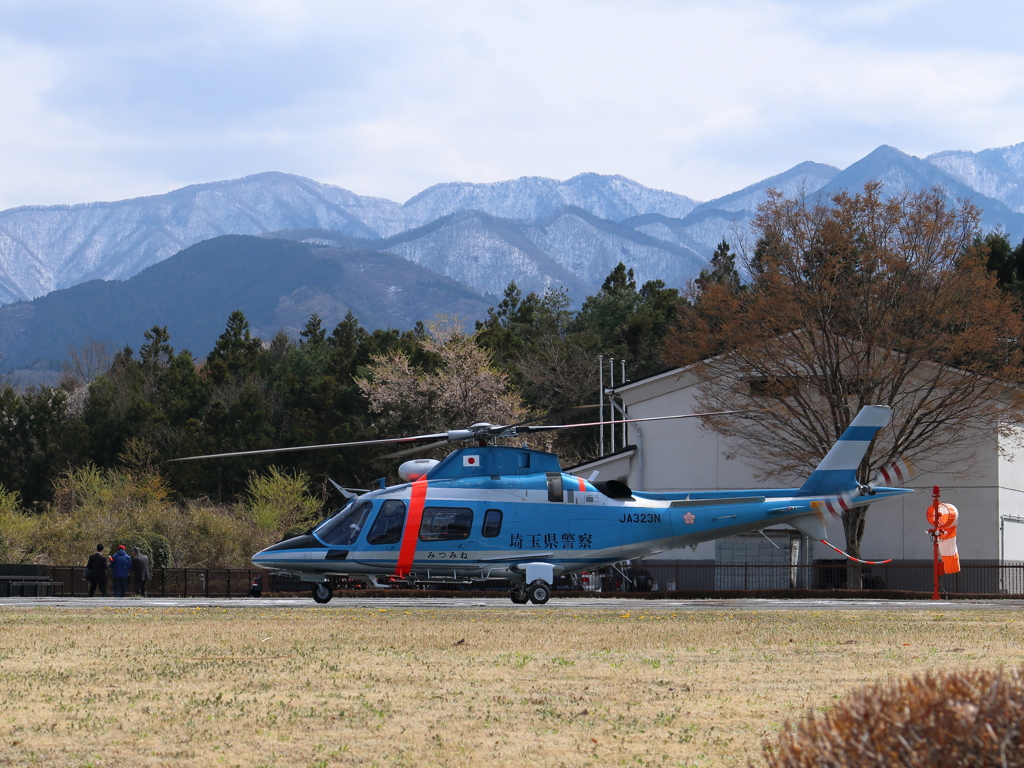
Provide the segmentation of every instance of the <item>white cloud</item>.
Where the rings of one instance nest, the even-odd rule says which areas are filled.
[[[963,8],[941,0],[843,3],[778,2],[584,2],[303,2],[214,0],[161,6],[111,2],[59,4],[66,23],[54,29],[54,4],[0,4],[0,95],[6,114],[0,129],[0,206],[124,198],[192,183],[270,170],[296,173],[402,201],[429,184],[452,180],[484,181],[526,175],[565,177],[584,171],[625,174],[641,182],[704,199],[723,194],[808,159],[845,166],[883,142],[920,154],[951,148],[977,149],[1020,141],[1024,62],[1011,35],[952,34],[987,24],[1018,30],[1022,12],[1006,3]]]

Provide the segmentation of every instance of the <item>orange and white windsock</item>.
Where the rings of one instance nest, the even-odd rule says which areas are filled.
[[[960,564],[956,542],[956,529],[958,517],[958,510],[954,505],[941,502],[937,506],[933,503],[929,508],[927,515],[929,523],[938,531],[939,539],[938,546],[942,561],[943,574],[952,574],[960,571]]]

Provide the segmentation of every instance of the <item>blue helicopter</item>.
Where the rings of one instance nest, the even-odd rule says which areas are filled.
[[[564,472],[555,454],[525,448],[490,445],[495,438],[517,437],[534,432],[593,425],[534,426],[477,424],[467,429],[392,439],[191,457],[204,458],[392,443],[475,442],[473,446],[456,449],[443,460],[421,459],[406,461],[398,470],[403,483],[352,496],[339,511],[307,533],[267,547],[251,557],[255,566],[309,581],[315,602],[326,603],[333,597],[328,576],[375,578],[397,577],[411,584],[511,580],[510,599],[516,604],[546,604],[556,578],[748,531],[784,523],[857,562],[875,563],[854,558],[828,542],[823,517],[914,491],[876,485],[877,479],[904,481],[908,470],[900,461],[887,466],[867,485],[858,484],[855,472],[877,432],[889,422],[890,408],[866,405],[800,488],[715,491],[642,492],[615,480],[586,479]],[[597,422],[606,424],[726,414],[687,415]]]

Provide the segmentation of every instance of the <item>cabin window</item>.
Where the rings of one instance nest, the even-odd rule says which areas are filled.
[[[394,544],[400,542],[406,514],[406,506],[404,501],[392,499],[384,502],[367,536],[367,543],[371,545],[379,545]]]
[[[321,525],[315,532],[318,538],[326,544],[334,546],[348,546],[355,543],[372,509],[372,501],[362,501],[344,510]]]
[[[496,537],[500,534],[503,515],[502,511],[497,509],[487,509],[485,514],[481,532],[482,536],[488,538]]]
[[[469,537],[473,519],[473,511],[468,508],[426,507],[423,511],[423,515],[419,537],[421,541],[438,541],[461,540]]]

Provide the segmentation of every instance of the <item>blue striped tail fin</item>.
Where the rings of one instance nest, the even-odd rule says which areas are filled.
[[[856,472],[871,442],[880,429],[887,425],[890,419],[891,409],[886,406],[864,406],[800,489],[800,495],[839,495],[857,488]]]

